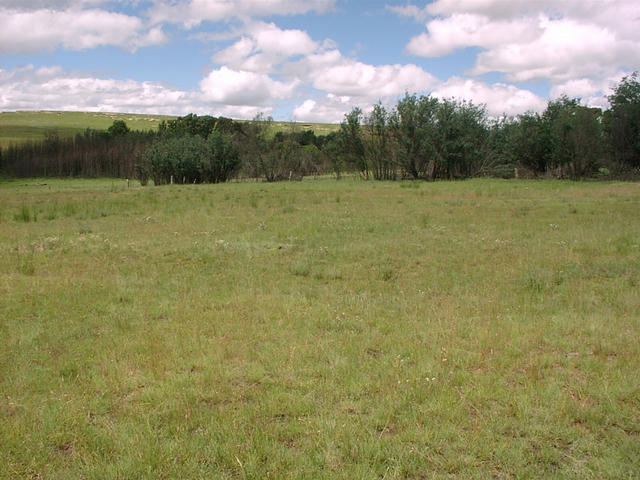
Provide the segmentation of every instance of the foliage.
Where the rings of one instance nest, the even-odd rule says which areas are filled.
[[[344,151],[342,144],[342,138],[340,134],[336,132],[332,132],[326,136],[322,146],[322,152],[328,160],[330,167],[330,171],[334,173],[337,179],[339,180],[345,168]]]
[[[201,181],[209,183],[218,183],[226,181],[236,173],[240,166],[239,152],[230,133],[225,133],[223,128],[219,129],[214,129],[209,135],[206,142],[208,150],[208,161],[203,164],[201,172]]]
[[[30,176],[49,177],[78,176],[89,177],[104,176],[126,178],[133,178],[135,174],[135,158],[155,139],[155,133],[134,131],[113,136],[110,132],[87,129],[73,137],[61,137],[55,132],[48,132],[44,140],[11,145],[2,150],[2,168],[5,174],[16,177],[26,177]]]
[[[129,133],[130,129],[124,120],[115,120],[111,126],[107,130],[108,133],[114,137],[123,136]]]
[[[480,170],[483,163],[485,153],[484,146],[487,134],[487,123],[485,109],[470,102],[445,99],[439,102],[435,117],[436,125],[434,138],[435,160],[435,177],[452,179],[475,176]]]
[[[232,136],[214,130],[206,140],[198,135],[192,135],[161,137],[154,142],[147,150],[142,161],[142,166],[138,167],[140,171],[148,171],[155,184],[160,185],[170,183],[173,179],[174,183],[199,183],[203,182],[214,183],[224,182],[236,172],[239,166],[238,152],[233,143]]]
[[[559,176],[566,176],[576,179],[592,176],[597,172],[601,158],[603,139],[601,124],[601,110],[581,106],[577,100],[562,97],[554,102],[550,102],[545,114],[550,123],[551,147],[550,159],[552,167],[559,169]]]
[[[618,164],[630,167],[636,170],[640,169],[640,82],[638,78],[638,72],[634,72],[632,75],[624,77],[620,83],[615,87],[612,94],[608,97],[611,107],[606,118],[606,124],[611,144],[611,148],[615,160]]]
[[[436,128],[436,114],[439,104],[438,100],[432,97],[420,96],[406,94],[398,103],[395,109],[391,114],[389,120],[390,129],[394,137],[398,160],[406,174],[415,179],[433,179],[435,171],[435,147],[434,143]]]
[[[339,133],[340,137],[340,144],[342,151],[342,155],[347,165],[351,168],[359,172],[364,178],[368,178],[369,174],[369,166],[367,162],[363,140],[362,131],[362,120],[363,114],[360,108],[354,107],[345,117],[341,124]]]
[[[397,176],[397,166],[394,158],[395,150],[390,133],[389,124],[389,114],[380,102],[373,107],[371,112],[364,120],[365,125],[364,129],[363,140],[364,152],[366,160],[366,164],[371,171],[375,180],[395,180]]]

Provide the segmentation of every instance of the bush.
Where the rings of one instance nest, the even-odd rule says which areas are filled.
[[[142,158],[136,165],[136,171],[141,182],[145,182],[150,175],[156,185],[171,183],[172,176],[177,183],[217,183],[226,181],[236,172],[239,166],[239,156],[231,135],[213,131],[206,140],[200,136],[165,137],[157,139],[145,153]]]

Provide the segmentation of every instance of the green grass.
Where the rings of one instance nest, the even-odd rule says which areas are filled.
[[[55,132],[62,137],[73,136],[84,131],[88,128],[99,130],[106,130],[116,120],[124,120],[132,130],[156,130],[161,120],[170,120],[177,117],[157,115],[117,113],[42,111],[19,111],[17,112],[0,112],[0,147],[5,147],[12,144],[17,144],[27,141],[35,141],[44,139],[47,133]],[[280,122],[274,122],[273,126],[274,132],[278,131],[296,129],[301,130],[312,129],[318,135],[325,135],[338,129],[339,125]]]
[[[640,331],[640,185],[633,183],[583,183],[482,180],[412,184],[322,180],[275,184],[253,183],[127,188],[122,180],[44,180],[0,182],[0,478],[45,478],[49,479],[218,478],[637,478],[640,474],[640,371],[637,366]]]
[[[54,132],[63,137],[72,136],[83,132],[88,128],[99,130],[105,130],[112,125],[114,120],[124,120],[132,130],[156,130],[160,121],[172,119],[176,117],[156,115],[89,112],[32,111],[20,111],[16,112],[0,112],[0,148],[13,144],[44,139],[47,133]]]

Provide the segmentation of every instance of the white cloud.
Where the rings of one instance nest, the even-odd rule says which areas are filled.
[[[557,98],[563,95],[573,98],[580,98],[582,104],[593,107],[597,107],[605,109],[610,106],[606,97],[611,94],[613,89],[617,86],[626,73],[619,72],[605,79],[580,78],[578,79],[572,79],[562,83],[554,85],[551,89],[550,94],[550,98]]]
[[[290,97],[298,85],[299,81],[282,82],[274,80],[266,74],[259,74],[254,72],[239,70],[233,70],[225,66],[211,72],[199,83],[205,100],[239,106],[255,106],[266,105],[270,100],[286,98]]]
[[[149,11],[149,15],[155,23],[181,23],[188,28],[198,25],[204,21],[220,21],[235,18],[248,18],[263,17],[275,15],[293,15],[313,12],[324,13],[334,8],[335,0],[298,0],[294,1],[286,0],[195,0],[171,2],[164,0],[157,0],[154,5]]]
[[[240,64],[246,60],[255,50],[255,41],[248,37],[244,36],[228,47],[216,53],[212,58],[216,63],[227,64]]]
[[[237,41],[214,55],[212,60],[224,66],[213,72],[200,85],[210,98],[228,103],[257,105],[266,104],[269,95],[273,98],[286,98],[293,95],[296,87],[302,83],[330,96],[320,98],[316,95],[298,108],[298,112],[323,109],[322,117],[333,117],[337,107],[342,118],[342,106],[334,102],[337,97],[357,97],[369,105],[381,98],[401,95],[406,91],[425,91],[437,83],[437,79],[421,68],[413,64],[375,65],[363,63],[343,56],[331,40],[315,41],[303,30],[281,30],[274,23],[248,22]],[[276,82],[268,75],[279,74],[285,81]]]
[[[410,4],[405,6],[389,5],[386,6],[387,10],[391,11],[395,13],[401,17],[408,17],[413,18],[418,21],[422,21],[427,19],[430,15],[427,9],[428,6],[423,7],[419,7],[415,5]]]
[[[266,53],[276,53],[286,57],[311,53],[318,48],[317,43],[311,39],[309,35],[304,31],[296,29],[288,29],[284,30],[279,28],[273,23],[256,22],[248,27],[248,32],[255,40],[256,44],[256,48]]]
[[[254,22],[247,25],[240,39],[228,47],[216,53],[212,58],[216,63],[223,64],[234,69],[265,73],[271,73],[286,60],[292,57],[310,54],[320,47],[305,31],[294,29],[280,29],[274,23]]]
[[[184,115],[188,113],[206,114],[242,119],[249,119],[261,112],[268,114],[274,109],[269,105],[230,105],[218,102],[201,92],[171,89],[157,82],[139,82],[131,80],[119,80],[99,78],[87,73],[66,71],[58,66],[36,68],[30,65],[12,70],[0,70],[0,110],[46,110],[89,111]]]
[[[320,99],[308,99],[294,109],[293,114],[294,121],[325,123],[339,123],[344,119],[344,115],[350,111],[354,107],[359,105],[362,109],[362,104],[355,103],[351,97],[344,96],[340,97],[330,94]]]
[[[375,102],[378,98],[400,95],[407,91],[424,91],[435,85],[438,81],[433,75],[413,64],[373,65],[364,63],[345,57],[336,49],[325,50],[321,49],[299,61],[291,62],[283,66],[283,72],[296,76],[317,89],[338,97],[346,96],[368,98]]]
[[[476,105],[485,104],[489,115],[495,117],[503,115],[514,116],[529,111],[543,111],[547,104],[546,100],[525,89],[520,89],[514,86],[501,83],[488,84],[477,80],[452,77],[432,91],[433,96],[441,98],[455,98],[461,100],[473,101]]]
[[[618,40],[613,32],[600,26],[583,24],[570,20],[551,20],[543,17],[540,22],[543,32],[538,38],[531,42],[519,44],[514,43],[501,46],[479,53],[476,64],[470,73],[481,74],[493,71],[504,72],[510,81],[525,81],[547,79],[558,82],[585,76],[607,76],[627,63],[640,64],[640,52],[633,42]]]
[[[401,16],[409,16],[419,21],[426,21],[426,31],[411,39],[406,46],[407,52],[416,56],[435,57],[447,55],[461,48],[476,47],[481,49],[469,74],[480,75],[491,72],[501,73],[508,82],[520,82],[549,80],[553,85],[562,86],[579,93],[585,91],[584,78],[597,83],[612,77],[621,71],[636,69],[640,63],[640,29],[637,24],[640,19],[640,4],[635,0],[603,0],[586,2],[582,0],[436,0],[423,7],[409,5],[388,8]]]
[[[0,69],[0,110],[60,110],[159,113],[176,114],[202,110],[202,105],[192,93],[167,88],[157,82],[138,82],[131,80],[119,80],[98,78],[85,73],[65,72],[62,68],[55,66],[36,69],[33,65],[8,71]]]
[[[332,66],[328,66],[313,72],[311,76],[315,88],[340,96],[354,96],[385,97],[399,95],[407,91],[423,91],[433,86],[437,80],[430,74],[414,64],[402,65],[398,64],[392,65],[372,65],[350,60],[344,60],[339,64]]]
[[[435,19],[427,24],[429,33],[423,33],[411,39],[406,48],[407,52],[416,56],[431,57],[439,57],[452,53],[457,49],[469,46],[476,46],[488,48],[493,48],[503,45],[506,38],[517,38],[521,42],[535,39],[539,31],[538,23],[526,19],[518,20],[494,20],[482,15],[463,13],[453,15],[443,19]]]
[[[87,49],[105,45],[122,47],[131,50],[150,45],[164,43],[166,38],[160,27],[147,28],[139,18],[119,13],[114,13],[99,9],[58,11],[46,9],[27,11],[12,10],[0,8],[0,51],[6,54],[25,53],[47,50],[53,50],[59,46],[73,50]]]

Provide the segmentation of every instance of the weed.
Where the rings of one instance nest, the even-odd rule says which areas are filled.
[[[388,267],[383,267],[380,271],[380,278],[384,281],[389,281],[394,280],[397,276],[397,272],[392,267],[386,266]]]
[[[92,233],[92,229],[90,225],[86,224],[80,224],[78,228],[78,233],[82,235],[88,234]]]
[[[20,254],[19,252],[18,257],[18,272],[24,275],[31,276],[35,275],[35,266],[34,257],[33,253]]]
[[[311,267],[309,263],[305,262],[300,262],[291,266],[290,270],[292,274],[296,276],[307,277],[310,275],[311,271]]]
[[[37,215],[34,209],[33,213],[31,209],[28,205],[23,204],[19,209],[18,213],[14,214],[14,221],[28,223],[32,221],[35,222],[37,221]]]

